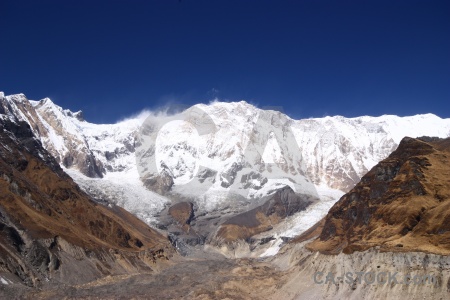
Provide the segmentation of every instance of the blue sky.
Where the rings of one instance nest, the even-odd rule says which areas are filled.
[[[281,106],[293,118],[318,117],[326,115],[341,115],[348,116],[392,114],[405,115],[431,112],[443,117],[450,117],[450,1],[344,1],[265,1],[223,0],[100,1],[92,0],[39,1],[1,0],[0,8],[0,89],[9,94],[23,92],[32,100],[49,96],[59,105],[74,110],[83,109],[87,120],[94,122],[112,122],[147,108],[155,108],[170,103],[190,105],[217,97],[226,101],[246,100],[259,106]]]

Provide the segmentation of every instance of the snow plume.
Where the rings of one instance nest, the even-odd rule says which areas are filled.
[[[148,117],[154,114],[154,112],[148,109],[144,109],[139,112],[126,117],[124,117],[116,122],[117,124],[124,123],[125,123],[131,120],[139,120],[142,122]]]
[[[148,117],[157,118],[162,118],[171,116],[176,115],[181,113],[190,107],[190,106],[174,101],[154,108],[146,108],[137,113],[131,115],[121,119],[116,123],[121,123],[126,122],[132,120],[139,120],[142,124]]]

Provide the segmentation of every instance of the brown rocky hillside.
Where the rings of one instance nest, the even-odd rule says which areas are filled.
[[[45,282],[72,284],[85,282],[109,275],[130,273],[138,271],[151,271],[159,261],[164,261],[172,252],[172,248],[167,238],[150,228],[131,214],[118,207],[106,207],[94,202],[65,174],[56,161],[33,136],[28,124],[10,120],[6,117],[0,120],[0,274],[12,282],[22,282],[31,286],[39,286]]]
[[[307,246],[310,250],[317,250],[323,253],[335,254],[340,252],[349,253],[356,251],[362,251],[378,245],[382,251],[420,251],[446,255],[450,255],[450,138],[442,139],[425,137],[416,139],[406,137],[401,142],[397,149],[387,158],[372,168],[350,192],[346,194],[332,207],[327,215],[319,237]]]

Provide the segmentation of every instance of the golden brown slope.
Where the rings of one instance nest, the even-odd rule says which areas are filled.
[[[352,190],[341,198],[330,210],[325,219],[325,223],[319,237],[307,246],[309,249],[333,254],[341,252],[348,253],[365,250],[378,245],[382,251],[419,251],[449,255],[450,251],[450,138],[445,139],[429,138],[424,137],[419,139],[404,138],[396,150],[387,158],[371,169]]]
[[[87,281],[109,274],[123,273],[128,271],[151,270],[152,263],[170,253],[172,249],[167,239],[124,210],[118,207],[107,208],[92,201],[63,171],[58,164],[42,147],[34,137],[27,124],[14,122],[7,119],[0,119],[0,232],[0,272],[10,272],[28,284],[35,285],[44,278],[64,279],[66,283]]]

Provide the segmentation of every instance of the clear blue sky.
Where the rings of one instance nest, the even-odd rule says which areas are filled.
[[[112,122],[146,108],[154,108],[173,101],[189,105],[200,102],[206,102],[215,97],[228,101],[244,99],[260,106],[282,106],[287,113],[295,118],[330,115],[350,116],[391,114],[406,115],[431,112],[444,117],[450,117],[450,1],[415,0],[399,1],[347,1],[343,0],[327,1],[296,1],[204,0],[116,1],[76,0],[40,1],[0,0],[0,89],[9,94],[22,92],[34,100],[48,96],[61,106],[74,110],[83,109],[87,120],[94,122]]]

